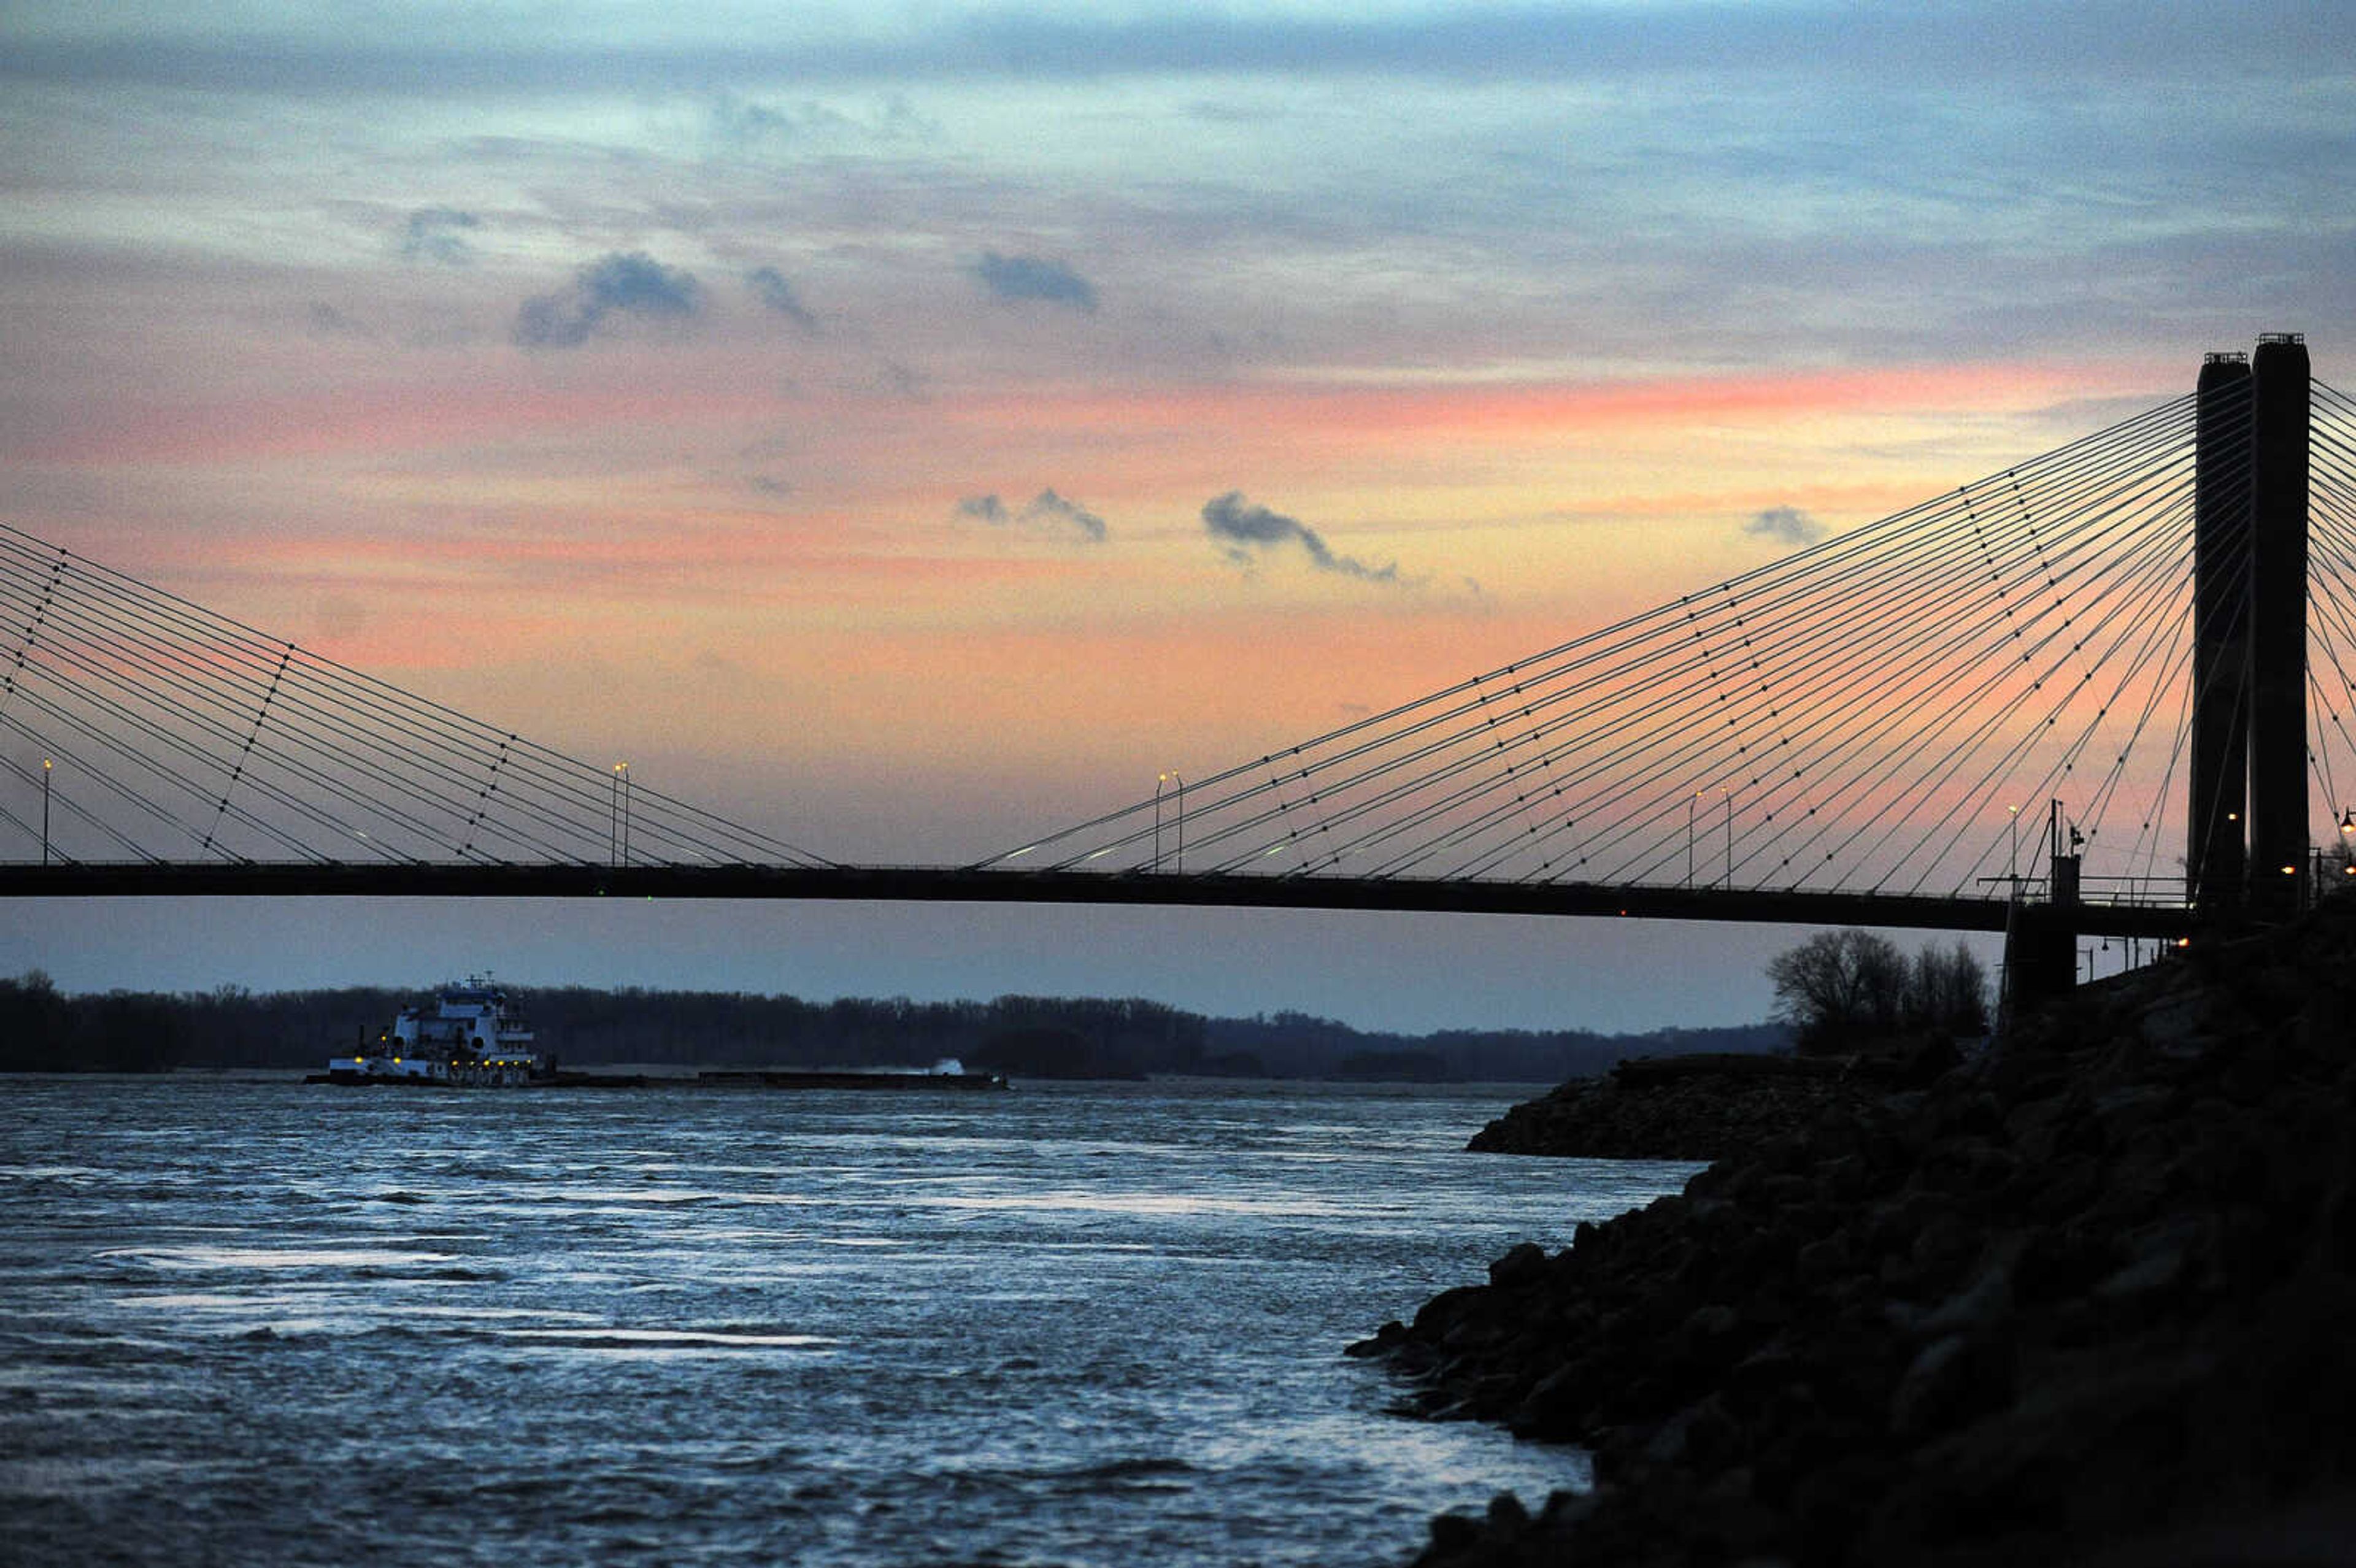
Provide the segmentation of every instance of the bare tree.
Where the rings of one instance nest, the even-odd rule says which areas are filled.
[[[1819,933],[1772,959],[1767,970],[1777,997],[1776,1016],[1796,1027],[1798,1050],[1809,1053],[1841,1051],[1903,1029],[1937,1030],[1964,1035],[1985,1034],[1988,1023],[1985,967],[1960,940],[1946,952],[1927,944],[1911,964],[1893,944],[1865,931],[1847,929]]]
[[[1820,933],[1772,960],[1767,970],[1777,997],[1777,1016],[1793,1024],[1798,1031],[1798,1047],[1803,1052],[1841,1051],[1869,1033],[1887,1032],[1899,1025],[1907,987],[1907,963],[1899,950],[1885,939],[1858,929]]]
[[[1965,943],[1959,940],[1944,953],[1928,943],[1918,952],[1910,978],[1905,1018],[1910,1026],[1965,1036],[1986,1034],[1988,1027],[1987,983],[1984,967]]]

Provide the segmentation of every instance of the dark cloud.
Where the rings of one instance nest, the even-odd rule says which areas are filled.
[[[527,347],[568,347],[580,346],[616,314],[649,319],[685,320],[702,309],[701,287],[689,272],[663,266],[643,252],[616,252],[581,269],[570,289],[528,299],[520,309],[512,332],[516,343]]]
[[[1074,532],[1092,542],[1103,542],[1109,535],[1105,518],[1047,487],[1019,508],[1010,508],[995,493],[966,497],[958,500],[954,510],[959,517],[997,526],[1018,524]]]
[[[437,207],[418,209],[409,214],[406,234],[402,246],[402,256],[411,261],[461,267],[471,262],[475,250],[461,234],[482,228],[482,220],[477,215],[459,209]]]
[[[1209,534],[1226,544],[1229,559],[1248,567],[1256,559],[1251,550],[1279,548],[1289,543],[1298,543],[1316,569],[1369,581],[1396,583],[1401,581],[1396,561],[1374,568],[1354,558],[1334,553],[1316,531],[1298,520],[1246,500],[1240,491],[1229,491],[1204,504],[1200,514]]]
[[[818,328],[817,318],[804,304],[792,286],[776,268],[762,267],[747,274],[746,282],[761,303],[771,311],[787,317],[807,333],[815,333]]]
[[[1806,512],[1785,505],[1762,510],[1751,517],[1743,526],[1744,534],[1767,538],[1796,547],[1811,546],[1825,538],[1828,529]]]
[[[1042,302],[1070,306],[1092,314],[1098,307],[1098,298],[1094,286],[1066,263],[1035,257],[1002,255],[990,251],[969,271],[993,297],[1009,302]]]

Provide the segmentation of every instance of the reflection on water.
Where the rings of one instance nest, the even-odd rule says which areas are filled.
[[[1518,1445],[1486,1427],[1418,1424],[1383,1413],[1397,1390],[1339,1349],[1526,1238],[1561,1246],[1576,1226],[1676,1187],[1690,1167],[1516,1160],[1458,1152],[1509,1093],[1136,1086],[1031,1089],[970,1102],[702,1090],[394,1096],[213,1077],[182,1080],[15,1080],[0,1163],[12,1223],[0,1241],[0,1529],[11,1563],[359,1562],[1332,1563],[1405,1560],[1433,1512],[1583,1482],[1580,1456]]]

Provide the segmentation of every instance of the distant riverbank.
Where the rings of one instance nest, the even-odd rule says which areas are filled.
[[[1301,1014],[1216,1019],[1147,1000],[1001,997],[992,1000],[927,1003],[901,998],[814,1001],[781,996],[512,986],[545,1048],[570,1066],[796,1068],[926,1068],[951,1057],[971,1069],[1029,1079],[1134,1080],[1152,1075],[1345,1082],[1546,1083],[1603,1071],[1624,1056],[1772,1050],[1786,1038],[1781,1026],[1760,1025],[1618,1035],[1581,1030],[1454,1030],[1416,1037],[1368,1030]],[[198,994],[112,993],[68,997],[37,974],[0,982],[0,1071],[159,1071],[179,1066],[315,1068],[380,1029],[421,994],[375,987],[265,994],[230,988]]]

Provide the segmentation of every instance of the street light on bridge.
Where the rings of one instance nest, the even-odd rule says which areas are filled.
[[[1183,875],[1183,795],[1186,786],[1182,775],[1173,770],[1157,774],[1152,867],[1158,870],[1161,863],[1162,805],[1164,787],[1175,783],[1175,816],[1173,823],[1176,838],[1173,870]]]
[[[613,765],[613,783],[609,806],[609,857],[616,865],[626,864],[629,857],[630,808],[628,763],[618,762]]]
[[[1704,793],[1697,789],[1688,803],[1687,864],[1685,886],[1688,889],[1693,888],[1695,876],[1695,846],[1697,813],[1698,804]]]
[[[1723,886],[1730,891],[1732,884],[1732,858],[1733,839],[1731,787],[1721,787],[1719,794],[1723,797],[1725,811],[1725,840],[1726,864]]]

